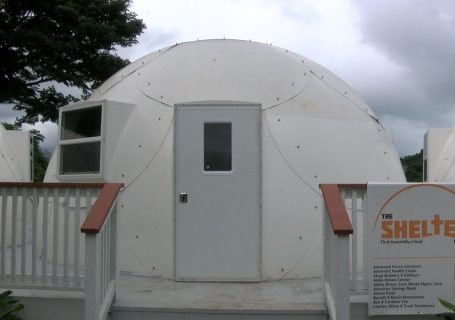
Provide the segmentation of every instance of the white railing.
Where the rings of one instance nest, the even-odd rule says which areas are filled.
[[[63,184],[51,183],[45,184],[23,183],[0,183],[0,280],[2,286],[36,288],[82,289],[84,285],[85,268],[84,263],[84,238],[80,231],[80,225],[90,210],[103,184]]]
[[[116,257],[117,203],[118,197],[122,184],[106,184],[103,188],[90,213],[81,228],[81,230],[86,236],[86,266],[87,270],[86,277],[85,302],[85,320],[105,320],[110,307],[115,298],[116,286]]]
[[[347,211],[338,186],[334,184],[325,184],[320,186],[323,197],[323,206],[324,210],[323,219],[323,259],[323,289],[330,319],[335,320],[350,320],[350,296],[349,292],[350,284],[349,276],[350,272],[349,246],[350,236],[353,232]]]
[[[366,267],[366,240],[365,236],[366,210],[366,185],[344,185],[340,184],[339,187],[341,194],[344,203],[350,220],[352,225],[353,233],[349,236],[350,278],[350,290],[360,293],[364,293],[367,289],[368,283],[367,275],[364,271]]]

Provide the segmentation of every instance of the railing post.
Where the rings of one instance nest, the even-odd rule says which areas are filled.
[[[323,216],[323,271],[323,284],[330,282],[330,275],[331,255],[331,231],[330,224],[328,220],[328,216],[325,204],[322,200]]]
[[[333,291],[337,320],[350,320],[350,301],[349,286],[350,282],[349,249],[349,235],[339,235],[335,234],[334,236],[335,258],[336,263],[336,274],[333,280],[334,280],[336,284]]]
[[[100,284],[99,280],[100,274],[100,244],[97,238],[97,234],[86,234],[86,260],[85,258],[86,263],[85,286],[86,284],[85,293],[85,320],[98,320],[98,314],[100,303]]]
[[[109,280],[115,280],[117,277],[117,222],[118,204],[116,203],[112,211],[111,215],[111,231],[110,242],[111,240],[110,247],[110,273]],[[116,288],[114,288],[114,292],[113,301],[115,301],[116,297]],[[116,285],[116,282],[113,283]]]
[[[352,226],[347,213],[345,203],[342,198],[338,185],[320,185],[323,197],[322,208],[323,206],[323,227],[324,233],[323,237],[324,263],[323,269],[324,273],[323,287],[330,318],[333,320],[350,320],[350,285],[350,251],[349,236],[353,233]]]
[[[116,260],[117,258],[116,251],[117,209],[117,204],[118,196],[123,185],[121,184],[106,184],[102,190],[81,227],[81,231],[86,235],[86,281],[85,308],[85,320],[104,320],[107,318],[110,306],[115,299],[116,285]]]

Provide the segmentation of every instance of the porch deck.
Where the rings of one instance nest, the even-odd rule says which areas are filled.
[[[184,310],[211,311],[215,310],[236,311],[288,312],[291,310],[298,313],[305,312],[325,312],[325,305],[322,290],[322,278],[317,278],[271,281],[252,283],[228,283],[206,282],[179,282],[149,277],[142,277],[123,275],[118,278],[117,299],[113,306],[114,311],[129,307],[162,310]]]
[[[233,283],[179,282],[164,279],[127,275],[123,274],[117,277],[117,291],[116,300],[112,306],[108,318],[115,320],[122,319],[136,320],[143,319],[230,319],[234,318],[239,319],[327,319],[327,312],[322,290],[322,278],[317,278],[271,281],[255,283]],[[54,315],[59,314],[66,314],[65,319],[83,319],[84,315],[83,304],[84,292],[43,290],[15,289],[14,294],[27,305],[22,316],[28,320],[43,319],[43,313],[46,309]]]

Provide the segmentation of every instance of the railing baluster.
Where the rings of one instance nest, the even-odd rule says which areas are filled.
[[[104,231],[103,230],[104,235],[104,239],[103,258],[103,279],[104,283],[103,290],[103,297],[105,293],[107,288],[107,275],[106,271],[107,261],[107,249],[108,229],[108,221],[105,222]]]
[[[103,254],[104,248],[103,243],[104,245],[103,237],[102,228],[101,230],[98,237],[97,236],[98,239],[100,251],[100,257],[99,261],[98,270],[99,277],[97,280],[99,284],[98,289],[98,293],[97,291],[99,301],[102,301],[102,292],[104,288],[103,287]]]
[[[7,228],[6,225],[8,220],[7,219],[7,207],[8,209],[7,202],[8,204],[7,188],[3,186],[2,191],[2,210],[1,215],[2,213],[1,220],[1,246],[0,267],[0,271],[1,277],[0,279],[3,281],[6,270],[6,259],[5,255],[6,251],[6,238],[7,240],[6,233]]]
[[[101,254],[100,273],[100,283],[101,281],[100,290],[100,297],[102,298],[105,287],[104,288],[105,283],[104,274],[104,266],[105,254],[104,256],[105,248],[105,224],[100,232],[101,240]]]
[[[358,275],[357,260],[358,238],[357,207],[357,190],[353,189],[352,192],[352,216],[351,221],[353,228],[353,234],[351,235],[352,241],[351,254],[352,258],[351,267],[351,288],[356,290],[357,286],[357,279]]]
[[[91,189],[87,189],[87,200],[86,204],[87,214],[90,212],[92,205],[93,191],[93,189],[89,188]]]
[[[59,220],[59,189],[54,187],[53,198],[53,235],[52,239],[53,243],[52,262],[52,272],[53,284],[56,285],[58,284],[58,244],[59,238],[58,240]]]
[[[107,285],[106,286],[106,291],[107,289],[111,279],[110,274],[111,276],[110,267],[110,259],[111,247],[112,227],[112,212],[111,215],[109,215],[107,223],[108,230],[107,235],[107,239],[106,258],[106,276],[107,282],[106,280]]]
[[[111,229],[111,214],[107,219],[107,228],[106,247],[105,255],[106,255],[105,261],[106,265],[105,269],[106,287],[105,291],[107,291],[108,286],[110,281],[110,272],[109,268],[110,264],[109,265],[110,251],[110,247]]]
[[[13,188],[12,205],[12,223],[11,230],[12,228],[11,237],[11,273],[13,281],[15,279],[16,271],[16,243],[17,221],[17,204],[18,200],[17,196],[18,190],[15,186],[15,188]]]
[[[43,226],[42,247],[42,252],[41,256],[42,260],[42,282],[44,285],[47,284],[48,280],[47,268],[48,256],[47,250],[48,244],[48,220],[49,214],[48,209],[49,205],[48,200],[49,202],[48,193],[49,188],[44,188],[43,193],[43,203],[42,222]]]
[[[102,260],[103,254],[102,256],[103,248],[103,239],[101,231],[100,234],[102,236],[98,237],[98,239],[99,245],[98,245],[100,252],[99,251],[100,257],[102,259],[99,260],[98,267],[98,278],[96,281],[99,283],[98,288],[98,293],[97,291],[98,297],[98,301],[100,301],[100,303],[103,299],[102,295],[103,287],[102,288],[103,283],[102,264]]]
[[[76,189],[75,198],[75,205],[74,228],[74,285],[79,287],[80,283],[79,261],[80,247],[80,206],[81,202],[80,195],[80,189],[78,188]]]
[[[110,264],[110,273],[109,275],[110,279],[116,279],[116,269],[117,263],[116,258],[117,236],[116,229],[117,231],[117,210],[118,206],[116,203],[114,209],[112,212],[110,216],[111,226],[112,226],[111,235],[111,245],[109,254],[110,256],[109,262]]]
[[[69,247],[69,213],[70,203],[69,190],[67,187],[64,192],[64,226],[63,235],[64,239],[63,244],[63,282],[66,287],[68,285],[68,281]]]
[[[36,279],[36,275],[37,271],[36,267],[37,261],[37,230],[38,226],[37,226],[38,204],[38,200],[39,200],[37,188],[33,188],[32,197],[33,197],[32,204],[32,282],[35,283]]]
[[[367,247],[367,232],[365,232],[367,225],[368,216],[367,215],[367,201],[368,197],[367,196],[368,194],[365,189],[363,192],[362,208],[363,212],[363,236],[362,234],[363,240],[363,262],[362,260],[363,266],[363,281],[362,286],[363,290],[368,288],[369,278],[369,274],[366,270],[367,266],[367,254],[368,256]]]
[[[21,277],[22,281],[25,281],[26,271],[26,250],[27,242],[26,244],[27,227],[26,222],[27,224],[27,211],[28,205],[27,207],[28,201],[28,188],[23,188],[22,191],[22,212],[21,235],[21,257],[20,261],[21,273]]]

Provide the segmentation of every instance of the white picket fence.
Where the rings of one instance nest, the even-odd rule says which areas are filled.
[[[355,188],[350,188],[348,185],[345,189],[343,185],[339,185],[342,198],[352,225],[353,233],[349,236],[350,272],[350,290],[355,291],[362,291],[367,290],[368,283],[367,280],[367,273],[365,273],[366,261],[366,242],[364,230],[365,230],[366,216],[366,187],[362,189],[361,185]]]
[[[0,264],[0,277],[2,284],[11,287],[26,287],[83,288],[85,271],[84,258],[85,239],[80,231],[80,226],[90,210],[102,186],[91,185],[87,187],[79,185],[12,184],[1,183],[0,188],[1,211],[0,226],[1,255]]]
[[[86,264],[87,272],[86,276],[87,284],[85,292],[85,320],[105,320],[111,305],[115,298],[116,288],[116,276],[117,268],[116,263],[117,257],[116,253],[117,247],[117,203],[118,195],[122,186],[121,184],[107,184],[102,190],[92,210],[94,214],[89,215],[80,229],[86,236]]]
[[[367,287],[367,278],[364,271],[366,266],[365,237],[364,229],[366,216],[366,185],[321,185],[324,211],[323,220],[323,242],[324,257],[323,288],[331,320],[350,320],[350,296],[356,292],[366,293]]]
[[[85,290],[85,319],[105,319],[110,306],[115,297],[116,258],[117,201],[122,184],[49,183],[41,184],[0,182],[0,282],[3,288],[53,289],[64,290]]]

